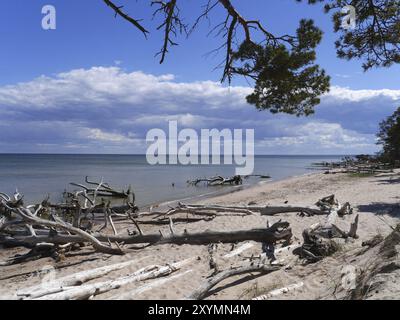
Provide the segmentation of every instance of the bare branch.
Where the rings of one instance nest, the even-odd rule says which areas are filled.
[[[115,12],[115,16],[117,16],[118,15],[132,24],[142,32],[147,39],[147,35],[149,32],[138,22],[141,20],[137,20],[131,17],[127,14],[122,11],[123,6],[118,7],[118,6],[114,4],[111,0],[103,0],[107,6],[111,7]]]
[[[171,39],[171,35],[176,36],[178,32],[181,33],[186,32],[184,33],[188,34],[187,27],[182,21],[180,17],[180,11],[177,5],[177,0],[171,0],[166,3],[160,0],[155,1],[151,1],[151,5],[159,5],[160,7],[154,12],[153,16],[161,12],[165,13],[164,14],[164,19],[163,23],[158,26],[157,30],[164,28],[164,40],[163,45],[161,51],[156,55],[161,54],[160,64],[162,64],[168,51],[168,47],[178,45]]]

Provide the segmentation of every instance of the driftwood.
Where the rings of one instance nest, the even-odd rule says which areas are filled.
[[[205,183],[209,186],[226,185],[238,185],[242,184],[242,177],[238,175],[235,175],[235,176],[227,178],[221,177],[223,176],[218,176],[207,178],[201,178],[187,181],[187,183],[196,186],[201,182],[207,182]]]
[[[33,247],[30,251],[26,253],[21,255],[17,255],[11,258],[6,261],[1,261],[0,266],[7,266],[35,260],[47,257],[51,257],[57,261],[59,261],[64,255],[64,253],[72,248],[71,244],[60,245],[56,245],[52,243],[39,243]]]
[[[66,222],[56,215],[52,214],[53,221],[43,219],[38,217],[43,210],[43,206],[34,206],[35,212],[14,203],[9,207],[10,201],[6,201],[6,208],[22,217],[22,224],[40,226],[39,230],[30,228],[27,235],[16,230],[11,239],[6,237],[6,240],[18,245],[33,246],[43,242],[57,245],[71,243],[81,243],[88,242],[92,244],[97,251],[112,254],[122,254],[119,244],[147,244],[162,243],[185,244],[207,244],[220,242],[231,243],[251,240],[271,244],[277,241],[290,239],[291,233],[287,223],[279,223],[269,228],[263,229],[243,230],[232,232],[218,232],[208,231],[193,233],[184,232],[180,233],[174,232],[173,221],[170,216],[177,214],[186,214],[186,221],[184,217],[173,218],[177,221],[187,222],[189,214],[195,215],[194,221],[205,220],[210,220],[217,216],[224,215],[248,215],[255,214],[271,216],[281,213],[297,212],[303,215],[325,215],[329,213],[329,208],[320,204],[320,209],[303,207],[279,206],[233,206],[184,204],[180,203],[175,207],[164,212],[134,213],[135,209],[132,205],[127,204],[128,210],[123,214],[114,213],[108,205],[96,205],[97,192],[105,185],[101,180],[96,187],[92,199],[84,191],[85,200],[84,209],[86,213],[101,209],[105,216],[105,224],[102,229],[109,223],[114,231],[114,235],[103,235],[99,233],[89,233]],[[129,235],[119,235],[117,230],[111,218],[112,215],[131,220],[139,232],[128,231]],[[140,223],[163,224],[169,224],[171,233],[166,235],[161,233],[143,234],[140,227]],[[81,216],[78,221],[74,218],[74,224],[81,225]],[[115,243],[118,248],[111,248],[110,243]],[[60,230],[65,232],[55,232],[51,230]],[[145,219],[154,216],[150,221]],[[2,221],[3,225],[9,223]],[[75,202],[74,206],[79,208]]]
[[[82,190],[86,192],[87,195],[91,195],[96,194],[100,197],[110,197],[123,198],[127,198],[132,194],[131,187],[129,187],[127,191],[118,191],[113,188],[108,184],[103,182],[104,181],[97,182],[89,181],[87,176],[86,175],[85,181],[89,186],[83,184],[71,182],[70,185],[81,188]],[[90,187],[92,186],[97,186],[95,187]]]
[[[281,206],[283,207],[265,207],[264,209],[260,210],[260,214],[263,215],[270,216],[279,214],[284,213],[294,213],[296,212],[303,216],[325,215],[328,213],[325,211],[304,207],[291,207],[289,206],[285,207]]]
[[[60,292],[47,295],[38,298],[38,300],[84,300],[103,293],[120,288],[123,286],[136,282],[166,276],[180,269],[194,260],[193,258],[164,266],[152,265],[143,268],[129,275],[112,280],[100,282],[74,287],[66,287]]]
[[[353,223],[351,224],[349,232],[346,232],[337,227],[335,224],[331,224],[323,225],[318,223],[303,231],[303,236],[304,242],[299,253],[300,253],[300,256],[306,259],[310,262],[315,262],[320,260],[327,256],[331,255],[340,249],[340,245],[333,238],[340,238],[345,239],[350,238],[354,238],[354,239],[358,237],[356,233],[357,232],[358,222],[359,216],[357,215]]]
[[[301,215],[311,216],[316,215],[326,215],[330,212],[328,210],[324,210],[305,207],[291,206],[227,206],[212,204],[203,205],[195,204],[188,204],[178,203],[177,207],[171,208],[164,212],[153,212],[139,213],[139,217],[151,216],[155,216],[155,218],[168,216],[178,214],[190,214],[198,216],[208,216],[212,217],[226,215],[254,215],[258,214],[260,215],[271,216],[283,213],[298,213]]]
[[[323,259],[325,257],[329,256],[338,251],[340,247],[336,242],[331,239],[333,238],[326,235],[332,232],[332,228],[324,228],[317,224],[303,231],[303,236],[304,242],[299,253],[300,257],[305,258],[309,262],[316,262]]]
[[[336,199],[334,194],[331,195],[327,196],[317,201],[315,205],[319,207],[322,211],[327,212],[328,212],[331,216],[334,211],[336,216],[342,217],[346,215],[350,215],[353,213],[353,209],[350,204],[351,203],[347,202],[342,205],[341,205],[337,199]]]
[[[355,218],[354,222],[351,224],[349,232],[348,231],[347,236],[355,239],[358,238],[357,232],[358,226],[359,216],[358,214]]]
[[[104,224],[99,231],[110,225],[115,235],[118,235],[118,231],[111,217],[117,215],[127,220],[139,209],[134,205],[135,195],[129,190],[123,193],[132,199],[122,206],[111,206],[110,201],[106,202],[99,196],[104,196],[104,191],[113,196],[121,196],[121,192],[116,191],[103,181],[97,182],[90,181],[86,176],[85,182],[90,186],[80,185],[81,189],[72,193],[66,193],[66,203],[51,204],[48,197],[40,204],[24,206],[23,197],[17,190],[12,197],[0,192],[0,242],[5,245],[35,247],[27,254],[2,264],[31,260],[47,256],[57,257],[58,250],[51,238],[56,235],[65,236],[74,235],[80,238],[82,243],[87,242],[91,244],[96,251],[108,254],[124,254],[118,243],[114,249],[108,238],[101,241],[94,237],[91,230],[94,224],[103,216]],[[32,241],[36,237],[48,237],[48,250],[43,246],[37,246],[43,241]],[[30,239],[31,241],[25,241],[25,238]]]
[[[181,217],[174,217],[175,221],[182,222],[205,220],[210,220],[218,216],[227,215],[265,215],[269,216],[284,213],[296,212],[302,215],[343,215],[352,213],[351,206],[347,203],[341,207],[333,195],[319,200],[316,205],[319,209],[314,208],[291,206],[225,206],[213,204],[208,205],[188,204],[179,203],[175,208],[171,208],[165,212],[153,212],[135,213],[136,209],[134,204],[128,202],[125,207],[126,211],[120,214],[115,212],[110,205],[102,200],[100,204],[95,203],[99,192],[102,188],[110,188],[103,180],[97,183],[86,179],[86,183],[94,186],[93,195],[88,195],[89,189],[79,192],[76,196],[81,195],[85,201],[82,205],[77,201],[55,209],[66,213],[72,211],[74,214],[73,225],[57,214],[52,212],[47,219],[42,218],[49,210],[55,210],[47,201],[37,206],[22,207],[22,198],[18,193],[12,198],[2,194],[0,209],[6,212],[16,215],[19,219],[11,219],[4,214],[1,222],[0,231],[7,230],[7,235],[1,234],[0,240],[4,243],[34,247],[42,243],[48,243],[56,247],[63,244],[89,243],[99,252],[110,254],[124,254],[119,244],[150,244],[161,243],[202,245],[221,242],[226,243],[233,243],[245,241],[254,241],[263,243],[264,247],[272,247],[275,242],[282,240],[288,241],[292,234],[287,222],[279,222],[270,227],[262,229],[242,230],[230,232],[210,231],[208,230],[194,233],[184,232],[175,233],[172,215],[185,214],[187,218]],[[88,214],[93,214],[92,220],[95,221],[94,215],[101,212],[104,216],[104,224],[100,231],[110,223],[115,235],[105,235],[98,232],[86,232],[81,225]],[[111,216],[121,219],[130,219],[136,227],[137,232],[128,230],[128,235],[119,234]],[[160,232],[148,234],[144,234],[139,226],[143,224],[169,224],[170,233],[164,234]],[[112,243],[116,244],[116,248],[111,247]],[[196,216],[189,218],[189,214]],[[354,235],[354,230],[350,233]]]
[[[271,291],[266,294],[254,298],[251,300],[267,300],[274,297],[302,288],[304,285],[304,283],[303,282],[299,282],[282,288],[276,289]]]
[[[99,183],[86,180],[87,186],[71,196],[72,202],[52,206],[47,199],[41,205],[23,206],[22,196],[18,192],[12,197],[0,193],[0,242],[34,247],[25,258],[35,257],[35,253],[43,249],[46,254],[59,248],[76,247],[76,244],[89,243],[99,252],[110,254],[123,254],[120,245],[146,244],[209,245],[211,276],[195,291],[190,295],[188,299],[203,299],[209,295],[211,290],[222,281],[230,277],[254,272],[264,274],[279,270],[291,257],[299,259],[291,254],[297,250],[308,262],[315,262],[337,251],[339,246],[335,238],[347,239],[357,237],[358,214],[347,232],[336,226],[336,219],[353,213],[349,202],[341,205],[333,195],[320,199],[313,208],[298,206],[260,206],[254,205],[236,206],[188,204],[180,203],[164,212],[145,212],[137,213],[133,201],[114,208],[100,197],[102,190],[106,190],[110,187],[101,180]],[[165,278],[190,262],[194,258],[163,266],[151,265],[118,278],[99,282],[85,283],[91,280],[99,278],[113,271],[131,266],[136,261],[130,261],[91,270],[68,276],[46,284],[29,288],[19,292],[15,298],[26,299],[89,299],[95,296],[135,282],[163,277],[131,291],[117,294],[111,299],[132,299],[141,293],[171,281],[192,271],[190,270]],[[303,216],[320,215],[327,216],[326,223],[315,224],[303,232],[303,244],[288,245],[293,235],[288,223],[280,221],[264,228],[232,231],[219,231],[201,230],[194,232],[177,232],[173,222],[187,223],[203,220],[209,221],[219,216],[235,215],[239,216],[258,215],[273,216],[281,213],[297,213]],[[245,258],[247,265],[219,272],[221,266],[216,264],[215,251],[216,243],[239,243],[244,241],[252,241],[262,243],[263,253],[256,257]],[[105,221],[114,230],[113,236],[91,231],[92,227],[85,227],[91,215],[91,222]],[[300,288],[303,284],[299,283],[275,290],[255,299],[263,300]],[[116,228],[112,219],[131,221],[137,229],[124,234]],[[140,228],[140,224],[169,225],[169,231],[145,233]],[[227,259],[236,256],[254,246],[253,242],[245,242],[221,258]],[[284,242],[283,247],[275,251],[275,244],[280,241]],[[276,259],[275,255],[279,253],[285,254],[284,259]],[[14,261],[19,262],[19,256]],[[113,248],[112,243],[118,247]]]
[[[98,241],[109,241],[113,243],[136,244],[150,243],[153,244],[157,243],[162,244],[169,243],[181,245],[184,244],[201,245],[213,243],[231,243],[251,240],[259,242],[274,243],[283,240],[291,239],[292,233],[287,222],[278,222],[268,228],[231,231],[208,231],[192,233],[187,232],[170,234],[166,235],[160,233],[126,236],[108,236],[95,234],[91,235]],[[25,237],[19,240],[31,245],[43,242],[48,242],[57,244],[82,242],[86,239],[79,235],[65,235],[57,234],[52,236]]]
[[[246,179],[252,177],[257,177],[263,179],[268,179],[272,177],[268,175],[253,174],[251,175],[247,175],[243,177]]]
[[[175,280],[187,274],[192,272],[194,270],[188,270],[178,274],[170,276],[170,277],[158,279],[150,283],[133,290],[126,293],[115,295],[110,298],[110,300],[131,300],[138,295],[146,291],[151,290],[157,287],[158,287]]]
[[[381,162],[379,158],[375,156],[363,155],[352,157],[343,157],[342,161],[336,162],[327,162],[315,163],[312,165],[324,169],[329,169],[324,174],[335,173],[367,173],[371,174],[378,173],[388,173],[393,172],[393,168],[396,167],[389,163],[385,163]],[[332,169],[336,169],[332,171]]]
[[[135,260],[131,260],[124,262],[105,266],[87,270],[69,275],[55,280],[49,283],[44,283],[40,285],[35,286],[23,289],[23,290],[16,293],[16,297],[27,299],[35,299],[51,294],[62,292],[65,288],[69,287],[78,286],[84,283],[89,281],[106,275],[114,271],[120,270],[131,266],[149,257],[144,257]]]
[[[349,232],[345,232],[335,225],[337,218],[352,214],[353,210],[349,203],[347,201],[343,206],[338,202],[334,195],[330,195],[319,200],[316,204],[321,210],[328,211],[329,213],[325,223],[317,223],[304,230],[302,235],[304,242],[302,246],[296,252],[300,257],[304,258],[309,262],[316,262],[327,256],[331,255],[340,249],[340,246],[333,238],[341,238],[345,239],[349,238],[357,238],[357,229],[359,216],[357,215],[353,223],[351,224]]]
[[[182,214],[207,217],[212,219],[217,216],[243,216],[255,214],[256,213],[245,208],[235,208],[221,207],[207,206],[186,205],[182,203],[178,203],[178,205],[165,211],[160,211],[142,212],[138,214],[138,218],[150,217],[154,216],[153,220],[154,219],[160,218],[164,219],[169,216],[178,214]]]
[[[249,215],[255,213],[247,208],[239,207],[221,207],[216,205],[201,207],[196,205],[188,206],[180,203],[177,208],[172,208],[164,213],[142,213],[136,214],[134,205],[128,202],[127,206],[128,210],[123,214],[116,213],[111,207],[109,202],[105,203],[102,199],[98,205],[99,191],[109,187],[102,179],[99,183],[86,180],[87,184],[94,184],[92,195],[92,189],[87,188],[75,194],[72,202],[59,205],[51,205],[47,199],[38,205],[23,207],[22,196],[17,193],[13,198],[2,194],[0,200],[0,208],[2,212],[0,231],[0,239],[4,243],[34,247],[33,254],[39,250],[35,247],[43,243],[47,243],[56,248],[61,245],[72,244],[90,243],[96,251],[109,254],[124,254],[119,244],[152,244],[156,243],[193,244],[197,245],[215,243],[231,243],[251,240],[264,243],[274,243],[281,240],[287,241],[292,235],[287,223],[279,222],[269,228],[262,229],[242,230],[231,232],[208,231],[193,233],[185,232],[175,233],[172,215],[178,213],[186,213],[186,220],[179,217],[175,220],[185,222],[189,219],[188,214],[196,214],[195,221],[212,219],[217,215]],[[138,221],[144,220],[155,215],[156,223],[169,223],[170,234],[157,233],[143,234]],[[92,215],[92,225],[99,216],[101,212],[104,216],[104,224],[100,231],[110,223],[115,235],[105,235],[98,232],[89,232],[84,230],[83,224],[87,224],[88,215]],[[127,235],[120,235],[112,220],[112,216],[125,219],[130,219],[136,227],[138,232],[128,231]],[[259,210],[258,214],[265,213],[265,207],[252,207],[251,210]],[[71,223],[66,220],[71,214],[73,218]],[[83,204],[77,197],[83,197]],[[32,254],[27,256],[28,258],[37,256]],[[293,211],[297,209],[290,208],[285,210]],[[51,255],[50,251],[42,255]],[[280,211],[275,208],[275,213]],[[116,247],[112,247],[113,242]]]
[[[247,242],[242,245],[234,250],[233,250],[229,253],[223,256],[225,258],[230,258],[240,254],[245,251],[255,246],[253,245],[255,244],[248,242]]]
[[[174,217],[173,222],[175,223],[173,224],[186,223],[193,223],[201,221],[209,221],[213,220],[216,216],[205,216],[203,217]],[[135,220],[138,225],[169,225],[170,223],[170,219],[164,218],[159,218],[161,219],[151,220]]]
[[[208,296],[209,291],[219,283],[224,280],[228,278],[233,276],[240,275],[248,273],[256,272],[264,274],[279,270],[280,268],[279,266],[259,265],[251,265],[247,266],[244,266],[224,271],[221,272],[215,275],[206,281],[189,296],[188,299],[195,300],[201,300]]]
[[[100,230],[104,229],[110,224],[113,230],[114,234],[118,234],[113,222],[112,216],[118,214],[123,214],[126,219],[128,215],[137,211],[138,209],[135,205],[135,195],[129,186],[128,191],[117,191],[102,180],[98,182],[89,181],[87,176],[85,180],[89,186],[77,183],[70,184],[82,189],[72,192],[64,192],[65,203],[57,204],[51,204],[47,199],[41,204],[46,213],[56,210],[57,214],[66,222],[69,215],[73,216],[72,226],[87,229],[91,229],[97,216],[102,213],[104,220],[104,225]],[[118,206],[111,206],[111,202],[103,199],[108,197],[121,198],[126,199],[126,205]],[[82,225],[82,220],[86,221],[86,225]],[[90,222],[88,218],[89,214],[91,217]]]
[[[352,168],[333,170],[328,170],[323,173],[326,174],[360,174],[360,175],[364,174],[373,175],[378,174],[376,175],[383,174],[390,174],[394,172],[391,168],[391,170],[382,170],[371,168],[365,168],[355,167],[357,168]]]
[[[66,223],[60,223],[52,221],[42,219],[37,217],[29,210],[25,208],[21,207],[13,208],[9,207],[10,210],[21,217],[25,222],[34,225],[38,225],[51,228],[63,230],[71,233],[75,234],[81,238],[81,242],[90,242],[95,249],[100,252],[108,254],[123,254],[123,251],[119,248],[113,248],[109,246],[102,244],[97,238],[90,234],[78,228],[72,226]],[[33,244],[35,244],[44,242],[49,243],[54,243],[49,236],[49,241],[39,241]],[[30,236],[34,238],[37,236]],[[63,243],[68,243],[67,241]]]

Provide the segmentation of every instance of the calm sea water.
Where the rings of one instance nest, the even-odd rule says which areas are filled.
[[[223,187],[188,186],[186,180],[217,175],[230,176],[234,175],[235,165],[191,165],[187,166],[177,165],[160,165],[152,166],[147,164],[145,156],[141,155],[66,155],[0,154],[0,192],[13,193],[16,188],[24,195],[25,203],[40,201],[49,193],[53,201],[61,201],[61,194],[65,189],[74,190],[68,183],[73,182],[84,183],[85,176],[89,176],[93,180],[100,180],[103,176],[105,181],[119,189],[127,189],[130,184],[136,195],[137,204],[141,206],[171,200],[181,199],[216,192],[227,189]],[[342,156],[256,156],[254,174],[271,175],[272,181],[311,172],[310,165],[315,162],[326,161],[338,161]],[[260,182],[260,179],[250,178],[244,181],[244,185],[250,185]]]

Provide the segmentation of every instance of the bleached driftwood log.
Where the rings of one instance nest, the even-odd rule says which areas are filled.
[[[254,247],[254,243],[247,242],[242,245],[234,250],[233,250],[229,253],[223,256],[225,258],[230,258],[240,254],[245,251],[253,247]]]
[[[299,282],[282,288],[276,289],[271,291],[266,294],[254,298],[251,300],[267,300],[273,297],[275,297],[298,289],[303,287],[304,285],[304,283],[303,282]]]
[[[209,206],[196,206],[186,205],[182,203],[178,203],[178,205],[165,211],[160,211],[142,212],[138,214],[138,217],[149,217],[154,216],[154,220],[160,217],[164,218],[172,215],[181,214],[190,214],[196,216],[202,216],[214,218],[218,215],[219,216],[241,216],[252,215],[256,213],[245,208],[229,208]]]
[[[253,214],[259,214],[269,216],[275,215],[283,213],[303,213],[306,215],[326,215],[329,213],[327,211],[305,207],[293,206],[229,206],[225,206],[212,204],[206,205],[189,204],[185,204],[179,203],[178,207],[183,213],[184,210],[196,212],[197,214],[202,211],[212,211],[220,213],[222,212],[237,213],[242,213],[250,215]]]
[[[115,295],[110,298],[110,300],[131,300],[142,293],[146,291],[151,290],[158,287],[175,280],[182,277],[187,274],[193,272],[193,270],[189,270],[164,278],[158,279],[154,281],[126,293]]]
[[[262,274],[266,274],[275,271],[279,270],[281,268],[278,266],[273,266],[265,265],[259,264],[261,265],[252,265],[244,266],[228,270],[223,271],[215,275],[207,280],[190,295],[187,299],[196,300],[201,300],[208,296],[209,291],[219,283],[224,280],[228,278],[233,276],[240,275],[248,273],[257,272]]]
[[[169,216],[174,215],[181,214],[205,217],[204,220],[210,220],[220,216],[236,216],[259,215],[271,216],[283,213],[298,213],[303,216],[324,215],[330,214],[328,210],[322,210],[313,208],[294,206],[226,206],[211,204],[207,205],[189,204],[178,203],[178,205],[165,211],[158,211],[142,212],[138,214],[139,218],[154,217],[155,221],[160,224],[159,220],[162,220]],[[151,222],[144,222],[148,224]]]
[[[205,221],[207,222],[212,220],[217,216],[213,215],[215,216],[194,217],[174,217],[173,221],[175,224],[182,223],[193,223],[201,221]],[[137,225],[167,225],[171,224],[169,218],[165,217],[159,219],[145,220],[144,219],[136,220]]]
[[[123,286],[136,282],[166,276],[180,269],[184,266],[192,262],[196,258],[191,258],[179,262],[166,265],[165,266],[153,265],[145,267],[129,275],[112,280],[100,282],[74,287],[66,287],[60,292],[43,296],[37,299],[40,300],[84,300],[103,293],[120,288]]]
[[[77,286],[89,281],[106,275],[114,271],[120,270],[131,266],[149,257],[143,257],[138,259],[137,259],[115,264],[109,265],[72,274],[55,280],[49,283],[42,283],[42,284],[27,288],[17,292],[16,295],[19,298],[25,298],[34,299],[39,298],[43,296],[60,292],[64,290],[63,288]]]

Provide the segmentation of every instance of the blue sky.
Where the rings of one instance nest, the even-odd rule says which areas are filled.
[[[136,153],[145,151],[143,140],[148,128],[165,127],[167,119],[177,119],[181,127],[255,128],[257,141],[256,146],[257,153],[272,154],[335,154],[376,151],[374,134],[380,121],[400,105],[399,65],[386,69],[374,69],[364,74],[359,61],[348,62],[336,58],[334,42],[337,37],[332,31],[333,26],[329,15],[324,14],[321,5],[311,6],[291,0],[260,0],[232,1],[245,18],[261,20],[264,25],[276,34],[294,33],[300,18],[313,18],[325,34],[318,51],[318,62],[332,77],[332,91],[324,97],[314,116],[305,118],[259,112],[245,102],[245,96],[252,90],[244,79],[235,78],[230,89],[218,83],[222,71],[213,69],[223,58],[223,54],[206,55],[222,44],[221,38],[206,37],[211,25],[204,20],[188,40],[183,37],[178,39],[179,46],[172,48],[164,64],[160,65],[154,55],[161,49],[162,33],[156,30],[157,18],[153,22],[147,0],[115,0],[117,4],[125,5],[124,9],[137,19],[144,19],[143,23],[151,32],[148,41],[132,26],[119,18],[115,19],[111,10],[100,0],[46,0],[3,0],[0,15],[0,128],[2,132],[0,139],[0,152],[33,152]],[[44,31],[41,27],[41,9],[48,3],[57,8],[57,30]],[[189,23],[193,22],[204,1],[180,0],[182,13]],[[217,8],[210,16],[212,26],[222,21],[225,17],[223,9]]]

